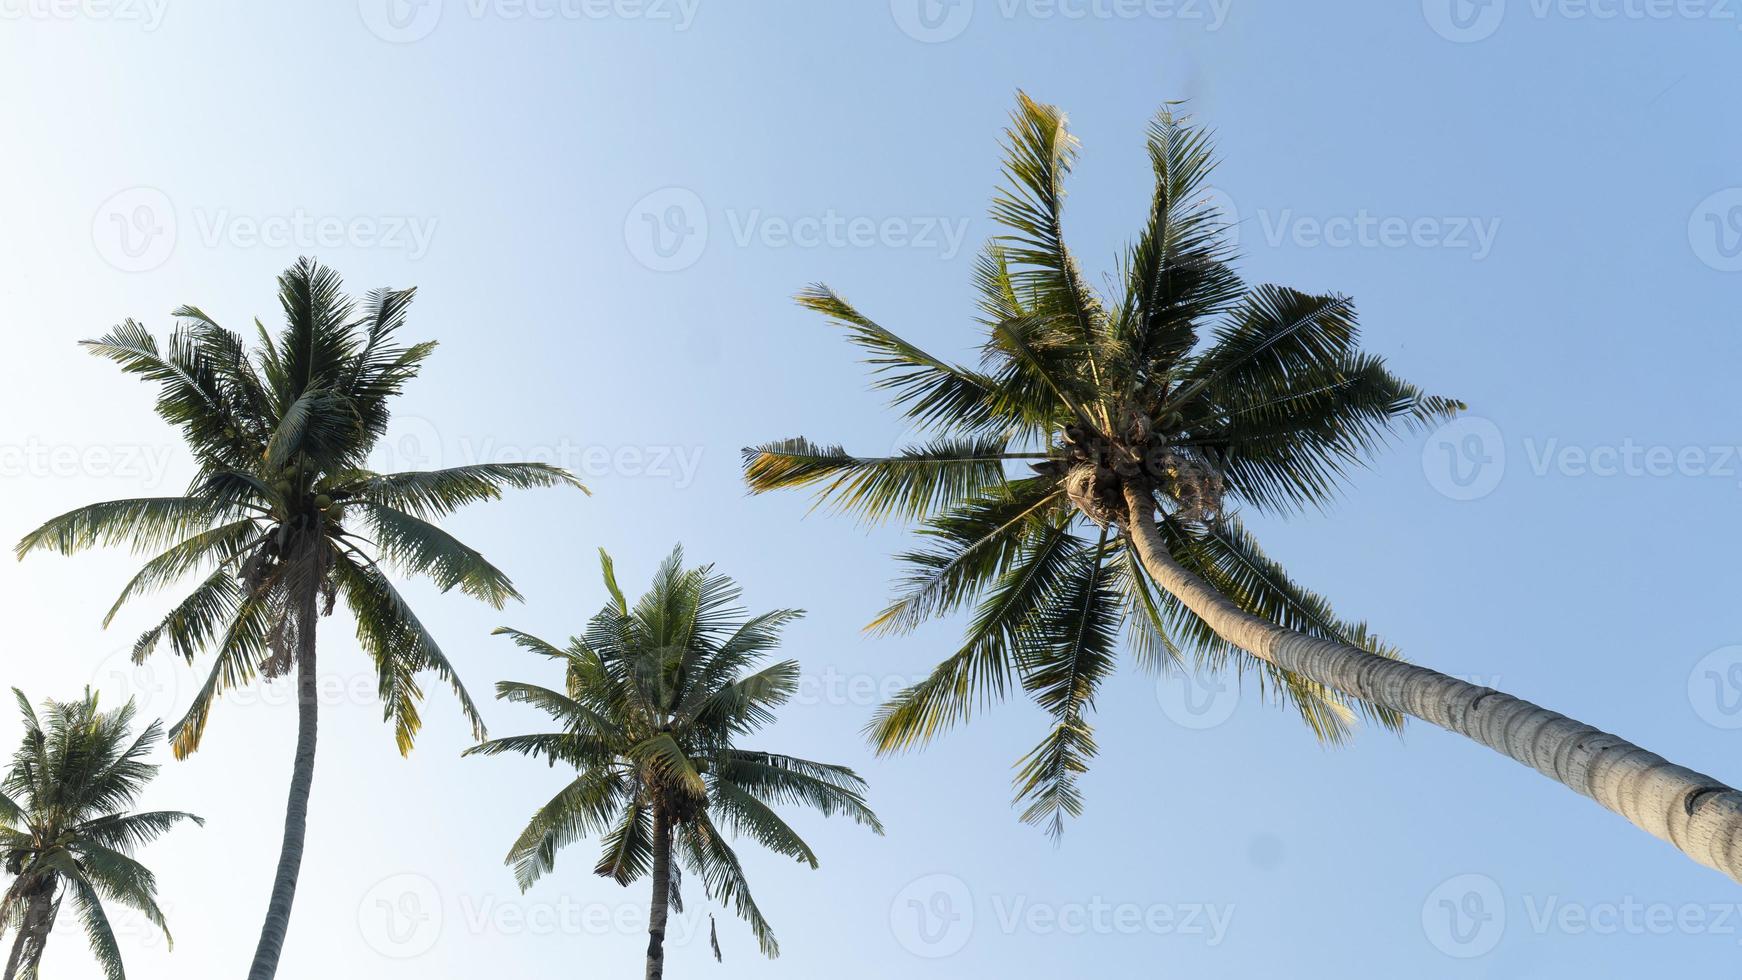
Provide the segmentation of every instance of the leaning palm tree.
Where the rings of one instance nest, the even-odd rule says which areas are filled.
[[[535,813],[506,856],[523,891],[553,869],[557,850],[585,836],[599,836],[605,846],[594,871],[625,886],[644,877],[652,877],[646,978],[662,977],[668,909],[681,909],[679,865],[700,880],[708,898],[733,905],[770,958],[778,954],[776,938],[748,890],[743,867],[721,830],[748,837],[778,854],[817,867],[813,849],[771,808],[778,803],[802,804],[883,831],[864,799],[865,782],[848,768],[740,747],[738,742],[774,720],[773,709],[790,700],[798,681],[798,664],[788,660],[753,670],[777,644],[783,627],[803,614],[786,608],[746,618],[735,582],[707,566],[685,569],[681,547],[662,563],[647,594],[631,606],[617,584],[610,557],[600,551],[609,600],[584,633],[562,648],[514,629],[497,629],[525,649],[555,659],[566,669],[562,691],[519,682],[498,683],[498,698],[542,709],[560,724],[558,731],[485,741],[467,754],[519,753],[576,769],[577,777]]]
[[[169,736],[178,759],[198,749],[215,698],[226,689],[294,673],[298,700],[298,733],[281,855],[250,979],[273,977],[285,937],[301,861],[315,757],[317,721],[316,625],[342,595],[355,621],[357,639],[377,672],[379,697],[403,755],[420,729],[418,673],[429,670],[450,684],[478,739],[486,734],[478,712],[438,645],[391,581],[387,570],[429,577],[444,591],[456,588],[497,608],[519,595],[505,574],[432,522],[470,503],[498,499],[504,489],[578,484],[565,470],[538,463],[479,464],[425,472],[381,474],[367,469],[367,458],[389,424],[389,402],[418,372],[434,342],[401,345],[397,338],[414,290],[374,290],[359,308],[344,295],[336,273],[304,258],[278,277],[286,324],[275,340],[259,322],[256,350],[194,306],[174,311],[181,321],[162,348],[144,327],[130,319],[88,347],[161,388],[155,411],[182,431],[198,471],[184,495],[111,501],[87,506],[50,520],[16,545],[19,557],[41,550],[70,554],[97,545],[129,544],[137,554],[161,550],[124,588],[105,623],[128,601],[192,574],[202,576],[192,592],[138,639],[132,654],[140,662],[163,642],[191,663],[202,648],[215,651],[211,674]]]
[[[1449,417],[1464,406],[1401,381],[1358,345],[1355,309],[1347,297],[1244,284],[1231,268],[1226,228],[1205,198],[1212,157],[1209,135],[1169,109],[1157,115],[1146,140],[1157,183],[1137,239],[1122,258],[1114,297],[1091,290],[1061,235],[1062,184],[1077,152],[1060,111],[1021,96],[1006,141],[1006,181],[990,213],[1006,232],[990,244],[978,267],[983,363],[969,368],[929,354],[871,320],[826,287],[813,287],[798,300],[840,324],[873,364],[877,384],[931,440],[888,457],[866,458],[797,438],[746,450],[746,477],[753,492],[812,486],[820,501],[870,520],[917,519],[922,546],[902,556],[910,571],[872,631],[903,632],[930,618],[973,607],[966,640],[935,672],[879,710],[868,732],[883,753],[916,747],[1020,684],[1052,717],[1046,737],[1020,762],[1017,796],[1027,818],[1057,829],[1083,806],[1077,780],[1096,751],[1088,718],[1099,685],[1113,668],[1122,630],[1136,659],[1159,666],[1191,655],[1202,669],[1253,671],[1266,692],[1294,705],[1320,738],[1341,741],[1358,711],[1391,728],[1411,715],[1481,742],[1591,797],[1705,864],[1742,880],[1742,794],[1596,729],[1503,693],[1403,662],[1362,624],[1346,621],[1261,550],[1237,510],[1284,514],[1332,499],[1345,476],[1396,431]]]
[[[13,882],[0,899],[0,937],[14,925],[18,931],[5,969],[4,980],[34,980],[62,900],[70,896],[82,922],[91,950],[109,980],[125,978],[120,949],[104,901],[134,909],[171,939],[156,897],[155,875],[132,857],[135,851],[181,821],[202,819],[179,811],[127,812],[159,767],[145,761],[164,734],[161,723],[154,720],[137,738],[130,732],[136,709],[132,701],[113,711],[99,711],[97,695],[88,690],[79,702],[46,702],[40,719],[26,697],[15,688],[14,693],[25,723],[24,736],[0,785],[0,855]]]

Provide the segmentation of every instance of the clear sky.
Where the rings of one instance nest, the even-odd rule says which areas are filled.
[[[301,253],[336,265],[353,288],[420,286],[409,333],[443,344],[403,402],[387,455],[405,467],[531,457],[574,466],[596,494],[542,491],[461,515],[450,526],[512,573],[529,602],[503,612],[417,584],[410,593],[477,695],[502,678],[552,681],[547,665],[486,634],[504,623],[560,639],[600,605],[594,548],[611,549],[626,583],[641,584],[674,541],[740,579],[752,607],[804,606],[785,650],[805,665],[806,693],[764,740],[769,747],[853,765],[869,778],[889,835],[798,814],[824,865],[815,873],[745,849],[758,898],[786,947],[771,964],[730,914],[718,917],[725,964],[711,963],[700,894],[673,926],[670,975],[889,978],[1044,976],[1526,978],[1731,966],[1742,953],[1742,890],[1578,796],[1480,747],[1423,725],[1331,751],[1251,688],[1185,687],[1126,668],[1104,690],[1086,812],[1056,848],[1009,809],[1011,764],[1041,733],[1039,711],[1013,702],[919,755],[876,761],[857,734],[881,693],[922,673],[950,650],[959,622],[888,640],[859,632],[883,604],[905,534],[812,514],[801,497],[746,498],[737,449],[799,433],[879,454],[904,436],[840,336],[788,300],[821,279],[915,341],[957,357],[975,345],[970,276],[998,169],[997,137],[1018,87],[1066,108],[1084,145],[1066,231],[1097,280],[1138,226],[1149,193],[1142,127],[1160,103],[1182,99],[1220,134],[1219,192],[1238,221],[1247,277],[1355,296],[1370,346],[1407,378],[1472,405],[1457,429],[1400,440],[1327,515],[1251,520],[1273,554],[1422,663],[1536,700],[1732,782],[1742,779],[1742,629],[1735,550],[1742,533],[1736,298],[1742,281],[1742,7],[1733,0],[1510,0],[1319,4],[1264,0],[763,0],[405,0],[223,6],[162,0],[0,0],[0,125],[6,144],[0,190],[0,539],[91,499],[177,492],[191,470],[144,387],[74,347],[127,315],[165,332],[174,306],[194,302],[234,327],[277,319],[272,277]],[[417,751],[399,759],[347,625],[337,616],[321,632],[328,688],[307,855],[281,977],[638,976],[646,895],[591,876],[587,846],[524,897],[499,860],[526,817],[565,777],[527,759],[460,759],[467,732],[445,691],[432,693]],[[178,941],[171,954],[136,919],[121,920],[134,976],[236,976],[251,955],[277,853],[296,717],[282,685],[220,703],[198,756],[166,767],[145,801],[207,816],[148,849]],[[98,626],[136,558],[113,552],[2,563],[4,680],[38,698],[126,688],[125,647],[168,597]],[[179,718],[197,679],[163,660],[132,680],[150,712]],[[51,976],[95,976],[70,913],[48,947]],[[526,731],[538,716],[490,704],[493,733]]]

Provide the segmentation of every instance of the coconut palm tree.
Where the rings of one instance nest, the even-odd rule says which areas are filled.
[[[800,438],[746,449],[746,478],[753,493],[810,486],[822,502],[869,520],[917,519],[922,545],[901,557],[910,570],[892,604],[869,626],[873,632],[903,632],[932,617],[973,608],[965,643],[933,672],[878,711],[868,732],[883,753],[916,747],[1019,685],[1051,715],[1051,728],[1020,764],[1016,794],[1027,818],[1057,829],[1083,806],[1077,780],[1096,751],[1088,718],[1098,686],[1114,667],[1122,629],[1136,660],[1161,665],[1191,655],[1202,669],[1255,672],[1265,691],[1293,705],[1322,739],[1341,741],[1357,711],[1393,728],[1409,715],[1473,738],[1593,798],[1698,860],[1742,880],[1742,794],[1601,731],[1511,696],[1403,662],[1362,624],[1346,621],[1262,551],[1235,511],[1284,514],[1322,504],[1337,494],[1345,476],[1397,431],[1449,417],[1464,406],[1407,384],[1359,347],[1355,310],[1349,298],[1244,283],[1231,268],[1226,228],[1205,194],[1213,159],[1209,135],[1169,109],[1158,114],[1146,137],[1156,183],[1137,240],[1122,256],[1112,297],[1091,289],[1061,235],[1063,183],[1077,152],[1061,112],[1022,95],[1006,135],[1005,185],[990,212],[1005,232],[989,245],[977,268],[983,363],[971,368],[933,356],[870,319],[826,287],[811,287],[798,301],[836,321],[868,356],[876,383],[931,441],[875,459]]]
[[[801,612],[787,608],[749,617],[737,605],[740,587],[708,566],[685,569],[680,546],[658,568],[649,592],[631,606],[616,582],[612,560],[600,551],[609,600],[581,636],[560,647],[514,629],[497,629],[525,649],[555,659],[566,671],[562,691],[516,681],[498,683],[497,698],[537,707],[559,723],[559,730],[485,741],[466,754],[519,753],[576,769],[576,778],[537,811],[506,855],[523,891],[553,869],[557,850],[584,837],[598,836],[604,850],[593,871],[626,886],[646,876],[652,879],[646,978],[662,977],[668,909],[681,909],[679,866],[699,880],[708,898],[736,907],[769,957],[778,955],[776,939],[749,891],[743,867],[725,835],[746,836],[778,854],[817,867],[814,851],[772,808],[777,804],[800,804],[854,820],[881,834],[881,825],[864,800],[865,782],[848,768],[739,746],[739,742],[774,720],[773,709],[789,700],[798,683],[798,665],[790,660],[755,669]]]
[[[99,711],[97,695],[87,689],[81,701],[44,703],[41,721],[25,695],[12,689],[26,725],[23,738],[0,785],[0,854],[13,881],[0,900],[0,938],[10,926],[18,929],[4,973],[5,980],[34,979],[62,901],[70,896],[84,927],[92,951],[109,980],[125,978],[121,954],[104,902],[135,909],[172,941],[157,901],[155,875],[132,857],[136,850],[183,820],[204,821],[180,811],[127,812],[159,767],[145,761],[163,736],[162,724],[154,721],[136,737],[130,731],[136,710],[132,701],[113,711]]]
[[[194,306],[174,311],[180,323],[162,347],[141,324],[128,320],[98,340],[86,342],[93,353],[160,387],[156,413],[181,429],[199,470],[181,496],[118,500],[86,506],[48,521],[16,545],[19,557],[41,550],[71,554],[96,545],[127,544],[140,553],[162,550],[124,587],[105,623],[128,601],[197,573],[202,576],[192,592],[138,639],[132,654],[139,662],[164,642],[190,663],[203,648],[215,652],[211,674],[169,736],[178,759],[198,749],[215,698],[227,689],[295,673],[298,734],[280,859],[250,979],[273,977],[287,928],[303,850],[317,736],[316,625],[342,595],[355,621],[357,639],[377,672],[379,697],[403,755],[420,729],[418,674],[429,670],[451,686],[478,739],[485,737],[483,722],[445,655],[390,579],[388,571],[428,577],[444,591],[456,588],[497,608],[519,595],[503,572],[432,522],[469,503],[499,499],[504,489],[580,484],[560,468],[536,463],[479,464],[425,472],[375,473],[366,461],[389,424],[389,404],[434,349],[433,341],[402,346],[398,339],[414,290],[375,289],[359,307],[344,295],[338,274],[305,257],[278,278],[285,325],[275,340],[257,320],[257,349]]]

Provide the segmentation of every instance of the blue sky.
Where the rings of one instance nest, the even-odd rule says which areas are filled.
[[[486,634],[502,623],[561,638],[602,601],[593,549],[606,546],[638,584],[676,541],[740,579],[754,608],[806,607],[785,648],[805,665],[806,690],[765,744],[861,769],[889,835],[799,815],[824,863],[817,873],[754,856],[749,870],[786,953],[768,964],[734,918],[719,916],[724,965],[710,963],[700,896],[673,931],[672,976],[1066,976],[1514,978],[1732,964],[1742,939],[1742,891],[1589,802],[1484,749],[1423,725],[1330,751],[1258,693],[1120,672],[1097,706],[1101,756],[1084,783],[1090,807],[1056,848],[1009,809],[1011,764],[1041,733],[1039,712],[1012,702],[919,755],[873,760],[858,734],[881,693],[924,672],[949,650],[959,622],[888,640],[859,632],[882,606],[904,532],[810,515],[802,498],[746,498],[737,471],[740,446],[801,433],[878,454],[905,437],[839,336],[788,299],[822,280],[916,342],[961,357],[975,344],[970,275],[998,169],[997,137],[1018,88],[1066,108],[1085,148],[1067,210],[1067,234],[1097,280],[1138,226],[1149,193],[1142,129],[1160,103],[1179,99],[1219,133],[1218,197],[1236,219],[1248,278],[1355,296],[1369,345],[1413,381],[1471,404],[1457,428],[1400,439],[1328,514],[1251,521],[1273,555],[1424,664],[1533,699],[1733,782],[1742,734],[1742,644],[1734,544],[1742,535],[1735,296],[1742,279],[1742,109],[1734,98],[1742,9],[1734,0],[1506,0],[1324,5],[1248,0],[1000,0],[724,3],[719,0],[427,0],[218,8],[166,0],[0,0],[0,119],[10,147],[0,193],[0,316],[12,350],[0,363],[0,538],[88,500],[175,491],[191,470],[141,387],[73,345],[129,315],[166,331],[170,308],[195,302],[234,327],[276,316],[271,277],[302,253],[336,265],[353,288],[420,286],[410,333],[442,341],[383,452],[407,467],[537,457],[583,470],[595,495],[543,491],[460,516],[451,526],[514,575],[529,603],[502,613],[416,585],[411,593],[477,694],[501,678],[539,680],[545,665]],[[282,977],[620,976],[640,969],[646,896],[591,876],[591,848],[565,853],[557,874],[521,897],[499,856],[562,775],[525,760],[459,759],[467,736],[448,694],[433,692],[416,753],[399,760],[345,623],[322,631],[329,685],[307,858]],[[207,816],[148,850],[179,942],[171,955],[137,921],[121,923],[135,975],[231,975],[251,953],[276,853],[295,722],[289,691],[274,687],[220,705],[198,756],[166,765],[147,802]],[[134,687],[151,712],[178,718],[197,678],[164,662],[133,676],[121,654],[158,605],[98,625],[134,559],[102,553],[0,565],[8,611],[4,677],[37,698]],[[55,976],[95,976],[69,915],[47,954]],[[492,704],[493,732],[525,731],[537,717]]]

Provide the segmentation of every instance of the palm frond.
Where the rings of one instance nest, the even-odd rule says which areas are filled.
[[[824,315],[847,329],[850,340],[869,354],[865,362],[873,366],[874,388],[892,393],[894,406],[901,407],[906,417],[923,427],[941,426],[949,432],[975,431],[993,424],[999,415],[993,403],[994,382],[976,372],[932,356],[868,318],[825,285],[816,284],[798,294],[797,299],[801,305]]]
[[[865,730],[880,755],[920,747],[958,723],[968,720],[975,709],[1002,700],[1024,660],[1024,649],[1060,587],[1065,584],[1085,546],[1071,531],[1069,521],[1050,524],[1026,541],[1018,554],[1000,569],[996,585],[979,606],[963,646],[922,681],[907,688],[878,709]]]
[[[556,852],[568,844],[588,836],[609,832],[622,805],[625,786],[620,774],[604,770],[592,770],[579,775],[536,812],[509,851],[505,862],[514,869],[517,881],[524,892],[554,868]]]
[[[383,504],[361,501],[356,506],[373,532],[373,541],[387,561],[404,574],[428,576],[443,592],[456,588],[499,609],[509,601],[523,598],[506,575],[485,559],[483,555],[435,525]]]
[[[1047,591],[1048,606],[1034,618],[1034,639],[1023,647],[1022,681],[1037,703],[1053,717],[1054,725],[1040,744],[1019,765],[1016,803],[1028,805],[1022,815],[1025,822],[1045,825],[1055,839],[1062,833],[1065,819],[1082,813],[1082,801],[1077,779],[1097,751],[1086,717],[1101,681],[1111,673],[1123,610],[1107,564],[1109,535],[1104,529],[1097,546],[1074,553],[1068,576],[1058,587]]]
[[[25,536],[14,548],[18,558],[39,550],[69,555],[97,546],[128,545],[136,553],[158,550],[187,537],[207,530],[221,521],[239,516],[234,507],[220,506],[203,497],[181,496],[125,499],[87,505],[53,518]]]
[[[566,470],[549,464],[528,462],[478,464],[432,471],[416,471],[382,475],[368,474],[351,483],[342,483],[335,491],[336,497],[350,492],[363,499],[408,513],[425,520],[444,517],[469,504],[500,500],[505,489],[524,489],[569,486],[588,492],[584,485]]]
[[[1008,441],[999,435],[943,438],[885,457],[859,457],[848,454],[842,446],[818,446],[801,437],[745,449],[745,476],[753,494],[798,487],[815,487],[816,504],[856,515],[869,524],[893,518],[905,520],[923,519],[946,502],[993,489],[1005,481],[1005,461],[1045,458],[1041,455],[1008,452]]]
[[[1065,318],[1080,343],[1090,344],[1102,330],[1106,312],[1084,278],[1064,241],[1062,224],[1064,181],[1076,159],[1078,143],[1068,131],[1065,115],[1055,106],[1040,104],[1021,92],[1005,137],[1004,183],[991,208],[991,217],[1008,231],[998,240],[1005,259],[1014,268],[1011,274],[1018,293],[1035,314]]]

